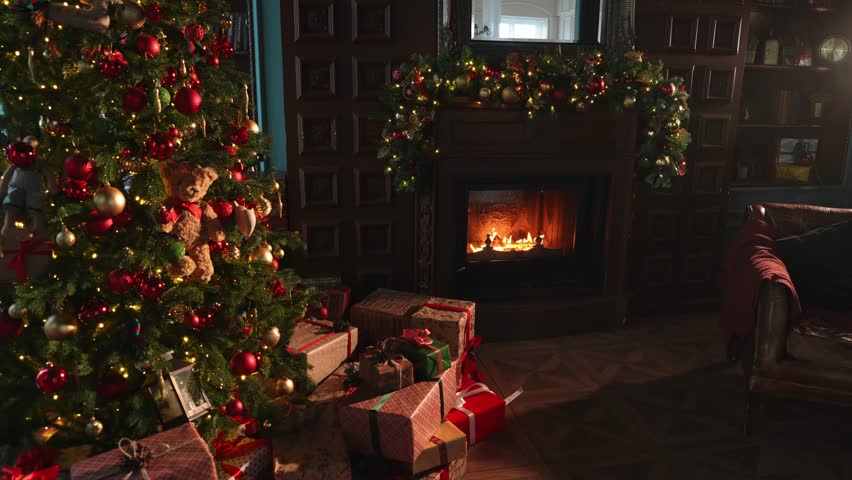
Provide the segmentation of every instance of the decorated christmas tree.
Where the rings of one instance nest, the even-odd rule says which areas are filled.
[[[284,349],[294,324],[316,295],[312,289],[299,289],[297,275],[285,266],[287,252],[300,246],[296,234],[270,230],[268,220],[282,211],[279,188],[272,174],[259,175],[266,141],[250,115],[248,79],[228,58],[235,52],[227,34],[231,24],[225,2],[101,0],[86,1],[6,0],[0,15],[0,92],[3,110],[0,123],[8,144],[0,187],[3,209],[0,309],[0,429],[6,442],[46,442],[58,446],[95,443],[112,449],[120,437],[140,438],[189,418],[207,438],[251,417],[262,428],[274,414],[265,394],[271,378],[285,391],[304,379],[305,367]]]

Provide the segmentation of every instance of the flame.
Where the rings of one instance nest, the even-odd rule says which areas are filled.
[[[537,245],[534,238],[528,231],[526,236],[513,241],[512,234],[499,235],[495,228],[492,227],[490,234],[492,251],[528,251],[534,249]],[[472,243],[469,244],[469,253],[476,253],[482,251],[486,246],[484,239],[482,243],[479,247]],[[544,234],[541,234],[542,244],[544,247]]]

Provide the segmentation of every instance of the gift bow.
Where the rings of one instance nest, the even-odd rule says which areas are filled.
[[[0,479],[5,480],[54,480],[58,477],[59,471],[59,465],[54,465],[54,466],[24,474],[22,469],[18,467],[3,466],[0,470]]]
[[[53,247],[50,243],[30,238],[20,242],[20,249],[16,250],[7,250],[6,253],[16,253],[9,262],[7,267],[10,271],[15,269],[18,283],[25,283],[27,278],[27,258],[31,255],[50,255],[53,249],[47,250],[35,251],[40,247],[44,246]]]
[[[241,478],[244,473],[240,468],[225,462],[220,461],[244,455],[259,448],[269,445],[268,441],[261,439],[242,442],[248,438],[238,435],[228,441],[223,431],[212,441],[215,452],[215,459],[220,460],[219,464],[226,473],[235,479]]]
[[[409,341],[414,342],[417,346],[430,345],[434,342],[430,337],[431,333],[429,329],[403,329],[402,338]]]

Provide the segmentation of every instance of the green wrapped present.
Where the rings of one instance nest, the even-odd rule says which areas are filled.
[[[422,381],[431,380],[450,368],[451,364],[450,350],[448,344],[429,337],[430,333],[428,329],[404,329],[403,334],[398,343],[397,350],[405,356],[414,366],[414,373],[415,381]]]

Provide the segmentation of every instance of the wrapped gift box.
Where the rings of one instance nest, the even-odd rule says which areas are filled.
[[[333,329],[333,322],[321,320],[303,320],[296,323],[287,351],[296,355],[306,355],[309,367],[308,374],[309,378],[315,383],[319,383],[333,372],[350,356],[357,345],[359,332],[357,328],[349,328],[344,332],[335,333]]]
[[[316,427],[302,430],[296,434],[278,437],[271,440],[273,453],[273,468],[275,480],[351,480],[352,476],[350,462],[343,435],[338,422],[335,408],[325,408],[322,417]]]
[[[394,392],[370,399],[349,404],[340,409],[340,420],[348,446],[352,451],[412,464],[430,442],[432,435],[442,423],[446,413],[455,401],[457,368],[451,367],[433,381],[421,382]]]
[[[349,380],[347,372],[347,368],[356,368],[354,364],[346,363],[338,368],[321,383],[317,387],[308,397],[309,401],[322,404],[337,403],[353,392],[355,385],[349,385]]]
[[[25,230],[14,228],[8,236],[2,239],[2,246],[3,256],[0,260],[0,282],[25,283],[29,280],[42,274],[46,269],[51,258],[53,245],[50,243],[29,238],[29,233]]]
[[[162,480],[208,480],[217,478],[215,462],[204,440],[200,437],[192,422],[134,442],[152,450],[154,457],[146,466],[146,473],[151,479]],[[132,472],[124,470],[124,460],[128,458],[124,452],[132,452],[131,440],[120,441],[120,449],[115,449],[74,464],[71,469],[71,480],[98,480],[106,478],[118,478],[130,480],[141,480],[145,477],[141,471]]]
[[[222,433],[214,439],[213,444],[215,451],[215,458],[219,465],[228,475],[226,480],[233,480],[251,478],[263,478],[271,472],[272,466],[272,452],[271,447],[267,441],[262,439],[254,439],[243,436],[238,430],[228,434]]]
[[[402,355],[394,355],[391,359],[379,360],[377,351],[369,348],[359,357],[359,374],[365,385],[377,394],[385,394],[414,384],[414,365]]]
[[[404,328],[430,329],[432,337],[448,344],[452,359],[456,359],[467,344],[467,341],[475,335],[475,302],[431,297],[425,295],[384,289],[378,289],[351,308],[351,323],[359,329],[366,343],[375,343],[383,339],[399,335]]]
[[[456,460],[467,458],[467,442],[465,434],[450,422],[443,422],[429,440],[429,444],[421,453],[410,467],[411,473],[415,475],[438,467],[445,466]]]
[[[455,407],[447,415],[447,420],[464,432],[470,445],[480,442],[503,430],[505,426],[506,406],[524,391],[520,389],[506,399],[500,397],[483,384],[476,383],[457,393],[458,400]]]
[[[414,377],[416,381],[426,381],[439,375],[451,366],[449,346],[445,343],[434,339],[431,344],[418,344],[407,341],[400,341],[397,345],[398,350],[407,358],[411,361],[414,366]]]
[[[463,457],[453,461],[446,465],[413,477],[417,480],[462,480],[467,472],[467,456]]]

